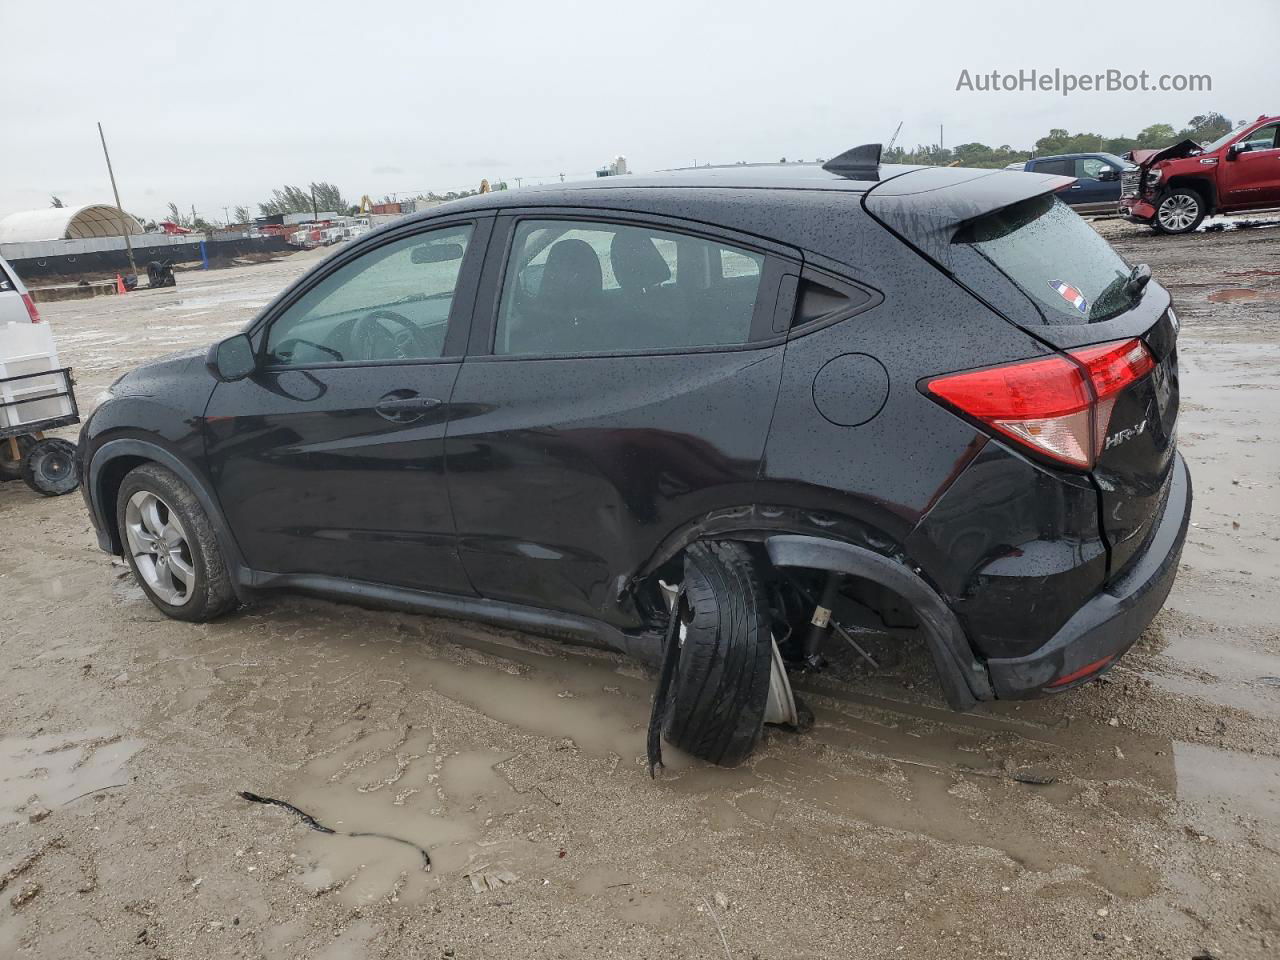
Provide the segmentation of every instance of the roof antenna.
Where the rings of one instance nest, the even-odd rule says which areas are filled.
[[[851,179],[864,180],[879,180],[879,169],[882,147],[879,143],[861,145],[848,150],[829,160],[822,166],[823,170]]]

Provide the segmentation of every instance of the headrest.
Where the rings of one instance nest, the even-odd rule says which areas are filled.
[[[663,283],[671,277],[669,265],[658,250],[651,237],[641,231],[632,229],[622,229],[614,235],[610,248],[610,258],[612,269],[620,287],[624,289],[643,289]]]
[[[569,301],[599,295],[603,288],[602,270],[598,257],[592,247],[583,240],[571,238],[557,241],[550,249],[539,287],[538,300],[543,301]]]

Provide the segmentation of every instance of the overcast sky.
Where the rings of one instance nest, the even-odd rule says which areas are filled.
[[[946,141],[1028,146],[1052,127],[1128,136],[1154,121],[1182,125],[1194,114],[1216,110],[1235,120],[1280,112],[1280,4],[1275,0],[1233,0],[1211,7],[1197,0],[1142,3],[922,2],[633,0],[625,2],[391,0],[142,4],[0,1],[0,214],[48,205],[51,193],[71,204],[111,200],[95,122],[104,122],[125,210],[158,219],[171,200],[212,220],[239,203],[252,209],[280,184],[334,181],[347,197],[474,187],[481,180],[584,175],[619,152],[639,171],[699,163],[827,157],[857,143],[888,140],[902,120],[901,144],[932,143],[944,123]],[[1211,93],[957,93],[959,74],[1022,69],[1211,74]]]

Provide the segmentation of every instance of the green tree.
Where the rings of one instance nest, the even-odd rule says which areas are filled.
[[[236,222],[244,224],[249,222],[252,218],[250,211],[247,207],[241,205],[235,207],[233,211]]]
[[[941,165],[956,164],[970,167],[997,168],[1032,157],[1069,153],[1105,152],[1122,155],[1136,148],[1160,148],[1188,138],[1204,143],[1218,137],[1232,128],[1231,121],[1219,113],[1211,112],[1193,117],[1182,131],[1177,131],[1172,125],[1163,123],[1152,124],[1133,137],[1125,136],[1106,137],[1090,132],[1073,133],[1063,128],[1051,128],[1046,135],[1035,141],[1034,150],[1016,149],[1007,144],[994,148],[980,142],[963,143],[948,150],[935,145],[921,145],[909,150],[901,146],[883,151],[882,160],[886,163]]]
[[[327,182],[310,183],[310,188],[314,193],[317,209],[322,212],[329,211],[341,214],[348,210],[351,205],[343,196],[337,186]]]
[[[183,215],[176,204],[171,201],[168,205],[169,215],[168,220],[178,226],[188,230],[209,231],[216,229],[215,226],[197,214],[193,207],[191,215]]]
[[[1207,143],[1217,139],[1233,129],[1232,122],[1220,113],[1212,112],[1193,117],[1188,123],[1188,127],[1178,133],[1179,139],[1192,139],[1201,143]]]
[[[1161,148],[1177,142],[1180,138],[1173,126],[1163,123],[1156,123],[1146,128],[1138,133],[1136,139],[1141,148]]]
[[[56,208],[63,208],[64,204],[62,200],[56,195],[51,195],[51,207]]]
[[[259,204],[259,210],[263,216],[269,216],[293,213],[329,212],[342,213],[352,206],[342,195],[338,187],[328,182],[313,182],[306,188],[289,185],[273,190],[272,198]],[[312,196],[314,191],[314,209]]]

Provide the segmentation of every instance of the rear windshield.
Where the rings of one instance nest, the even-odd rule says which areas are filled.
[[[1128,282],[1131,268],[1091,226],[1054,195],[1036,197],[1007,207],[969,224],[956,235],[954,242],[969,245],[986,257],[1038,306],[1047,324],[1075,324],[1101,322],[1127,311],[1142,297]]]

